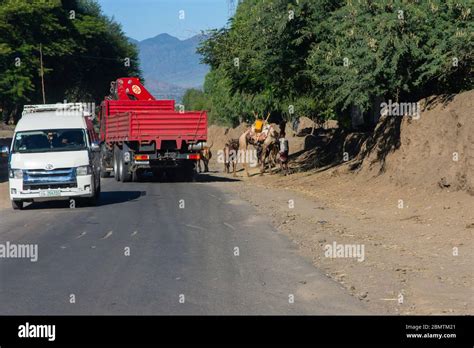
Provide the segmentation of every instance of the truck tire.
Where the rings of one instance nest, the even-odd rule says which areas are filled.
[[[24,202],[20,200],[13,200],[11,201],[12,207],[15,210],[22,210],[24,207]]]
[[[129,164],[126,164],[123,159],[123,156],[121,156],[121,164],[122,162],[121,169],[121,181],[124,182],[128,182],[132,181],[132,174],[129,169]]]
[[[116,181],[120,181],[120,172],[119,161],[121,152],[119,148],[115,146],[114,150],[113,163],[114,173],[114,177]]]
[[[119,168],[119,180],[122,182],[130,182],[132,179],[132,174],[131,174],[129,169],[129,165],[124,162],[123,153],[123,151],[120,151],[119,154],[119,164],[118,162]]]

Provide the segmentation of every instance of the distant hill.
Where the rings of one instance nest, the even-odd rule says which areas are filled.
[[[208,66],[200,64],[200,56],[196,53],[196,49],[201,40],[205,38],[203,35],[198,35],[185,40],[181,40],[168,34],[161,34],[152,38],[141,41],[130,39],[139,49],[139,56],[141,68],[145,79],[145,85],[156,98],[172,98],[180,101],[184,93],[187,88],[201,88],[204,82],[204,78],[209,70]]]

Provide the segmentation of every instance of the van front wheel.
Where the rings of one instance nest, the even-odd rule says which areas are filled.
[[[98,205],[98,202],[100,197],[101,191],[101,187],[99,182],[99,185],[94,188],[94,192],[93,196],[85,199],[86,204],[90,206],[94,206]]]
[[[11,201],[12,205],[12,208],[15,210],[22,210],[24,206],[24,202],[20,200],[13,200]]]

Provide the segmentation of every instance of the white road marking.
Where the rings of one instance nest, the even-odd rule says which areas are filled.
[[[134,231],[131,235],[132,237],[136,235],[138,232],[139,231]]]
[[[186,224],[185,226],[192,228],[201,230],[205,230],[204,228],[197,226]]]
[[[236,205],[243,205],[247,204],[245,202],[241,200],[232,199],[230,200],[224,203],[227,203],[225,204]]]
[[[224,222],[224,225],[228,227],[233,230],[235,230],[235,226],[234,228],[231,224]]]
[[[213,195],[208,193],[208,196],[212,197],[220,201],[222,201],[222,199],[217,196]]]
[[[87,234],[87,232],[83,232],[78,236],[77,235],[76,239],[82,238],[83,236]]]
[[[108,232],[107,233],[104,237],[100,238],[103,239],[103,240],[109,238],[113,233],[113,231],[110,231]]]

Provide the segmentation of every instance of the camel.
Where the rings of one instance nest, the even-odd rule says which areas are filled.
[[[245,154],[247,153],[248,147],[250,144],[257,148],[261,146],[260,153],[258,157],[261,168],[260,175],[264,174],[266,165],[266,161],[272,149],[278,141],[278,133],[272,126],[267,123],[270,113],[268,113],[262,131],[258,133],[255,130],[255,126],[249,127],[239,138],[239,152]],[[243,166],[248,178],[250,176],[248,170],[248,165],[247,161],[243,161]],[[254,112],[256,119],[258,119],[258,114]],[[272,166],[270,160],[270,172]]]

